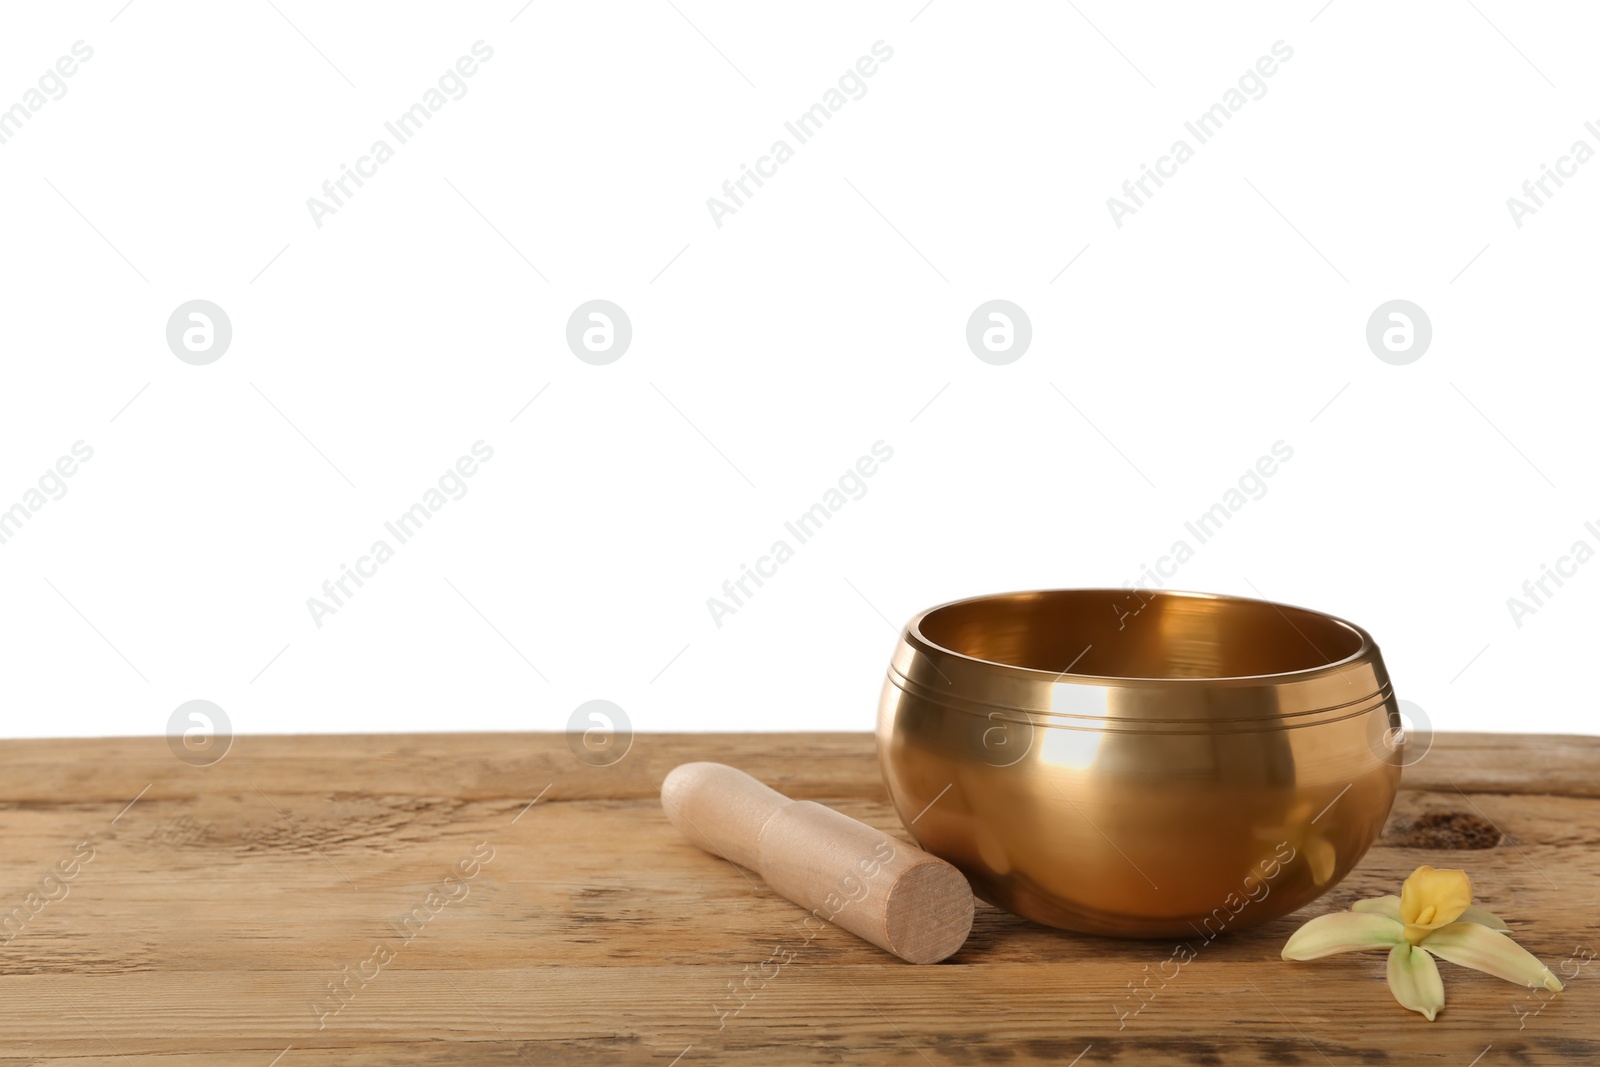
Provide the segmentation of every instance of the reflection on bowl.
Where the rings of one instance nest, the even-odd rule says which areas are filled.
[[[1319,897],[1348,873],[1380,833],[1398,788],[1403,744],[1398,709],[1377,646],[1363,629],[1322,613],[1240,597],[1125,590],[1044,590],[975,598],[931,608],[908,623],[893,657],[880,704],[877,733],[880,764],[900,818],[923,848],[963,869],[978,896],[1028,919],[1080,932],[1134,937],[1213,936],[1284,915]]]

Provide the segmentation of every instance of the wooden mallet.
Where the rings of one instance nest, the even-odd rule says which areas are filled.
[[[968,882],[955,866],[821,804],[791,800],[734,767],[710,762],[693,762],[676,767],[663,782],[662,803],[669,820],[699,848],[757,872],[773,890],[802,907],[911,963],[934,963],[949,957],[965,943],[974,917],[974,901]]]

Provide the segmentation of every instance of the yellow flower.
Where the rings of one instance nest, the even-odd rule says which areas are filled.
[[[1282,950],[1282,959],[1310,960],[1342,952],[1378,948],[1389,949],[1387,980],[1398,1003],[1433,1020],[1445,1004],[1444,989],[1433,955],[1531,988],[1537,985],[1556,993],[1564,987],[1551,971],[1509,937],[1509,927],[1494,914],[1471,903],[1471,881],[1465,872],[1420,866],[1404,882],[1400,896],[1384,896],[1356,902],[1349,911],[1315,917],[1294,933]]]

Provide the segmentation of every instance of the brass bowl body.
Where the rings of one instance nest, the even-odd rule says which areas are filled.
[[[890,796],[904,824],[923,848],[961,868],[980,897],[1025,918],[1072,931],[1126,937],[1211,937],[1285,915],[1325,893],[1350,871],[1379,835],[1398,789],[1404,744],[1392,688],[1375,643],[1362,628],[1324,614],[1264,601],[1204,594],[1106,589],[1025,592],[958,601],[927,610],[907,624],[890,665],[876,725],[879,758]]]

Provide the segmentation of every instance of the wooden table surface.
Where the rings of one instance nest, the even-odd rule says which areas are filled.
[[[181,763],[162,738],[0,742],[0,1064],[327,1065],[846,1063],[895,1064],[1453,1064],[1600,1063],[1600,961],[1566,965],[1567,992],[1542,998],[1480,973],[1441,963],[1449,1005],[1432,1025],[1391,1001],[1381,952],[1292,965],[1277,956],[1290,931],[1312,915],[1390,891],[1419,863],[1468,868],[1482,902],[1509,919],[1520,942],[1554,969],[1599,951],[1600,738],[1439,735],[1429,756],[1410,769],[1386,834],[1347,881],[1297,915],[1212,942],[1126,1021],[1130,988],[1172,954],[1170,944],[1085,938],[1045,929],[981,904],[969,943],[946,964],[914,968],[832,927],[778,966],[766,962],[778,944],[797,946],[799,911],[733,865],[695,850],[664,819],[657,796],[662,777],[677,763],[702,758],[734,763],[796,798],[816,799],[897,834],[867,734],[639,735],[618,764],[593,768],[576,759],[561,734],[237,738],[226,758],[207,768]],[[742,1003],[729,989],[759,973]]]

